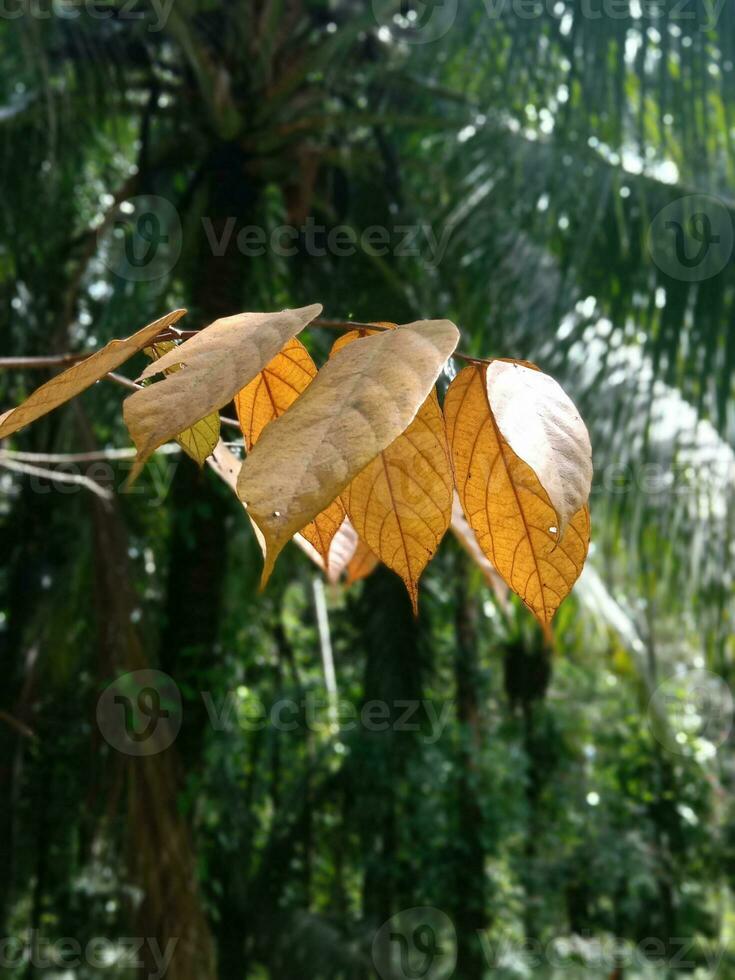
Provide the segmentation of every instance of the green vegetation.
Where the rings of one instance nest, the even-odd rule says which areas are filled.
[[[191,330],[242,310],[270,311],[322,302],[324,319],[366,322],[446,318],[458,325],[466,354],[530,359],[560,382],[579,407],[593,441],[592,545],[584,574],[554,620],[554,652],[522,602],[496,594],[477,563],[448,535],[423,577],[417,620],[402,581],[383,567],[348,588],[328,584],[304,552],[289,543],[261,594],[262,555],[240,502],[207,465],[201,470],[176,447],[156,454],[132,489],[124,489],[135,456],[119,410],[125,389],[106,380],[0,445],[0,975],[16,978],[167,977],[176,980],[591,978],[733,977],[735,814],[732,794],[734,367],[735,7],[697,0],[681,4],[625,0],[436,4],[305,0],[23,3],[0,12],[0,307],[0,410],[12,408],[58,368],[3,360],[90,352],[180,306]],[[124,717],[140,734],[166,711],[170,746],[120,740]],[[321,366],[335,336],[324,328],[302,338]],[[148,362],[142,354],[121,370],[136,378]]]

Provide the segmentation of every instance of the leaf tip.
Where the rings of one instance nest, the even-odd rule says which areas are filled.
[[[133,465],[124,485],[124,489],[128,491],[131,489],[139,477],[145,466],[148,458],[147,456],[142,456],[139,454],[135,459]]]

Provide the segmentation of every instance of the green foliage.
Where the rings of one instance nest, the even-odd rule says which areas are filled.
[[[648,232],[660,209],[687,194],[709,194],[731,218],[734,9],[692,1],[685,17],[632,2],[620,16],[585,17],[585,4],[563,0],[530,19],[461,2],[454,26],[436,42],[417,44],[398,4],[385,4],[392,40],[379,33],[373,5],[218,3],[176,2],[160,31],[152,3],[141,20],[48,17],[0,21],[0,176],[2,356],[36,355],[94,348],[179,305],[202,323],[240,309],[280,309],[323,297],[326,315],[404,322],[440,312],[460,325],[470,352],[530,358],[563,382],[589,422],[596,453],[591,571],[559,616],[553,656],[516,602],[502,606],[460,553],[446,548],[427,572],[418,625],[398,579],[383,570],[347,594],[327,589],[328,618],[342,722],[356,719],[370,701],[418,701],[414,730],[337,729],[330,717],[312,567],[291,547],[263,597],[256,594],[261,559],[238,502],[186,459],[157,456],[134,494],[103,501],[0,467],[0,667],[0,914],[7,937],[90,938],[181,938],[171,975],[181,979],[372,977],[375,930],[400,910],[429,905],[448,913],[458,931],[459,977],[611,977],[615,963],[598,955],[617,936],[631,977],[662,977],[680,939],[701,977],[732,973],[732,749],[708,729],[689,734],[674,752],[655,737],[650,697],[673,672],[711,671],[732,687],[733,262],[703,281],[682,282],[650,254]],[[182,728],[172,749],[146,759],[126,757],[107,742],[96,721],[97,699],[117,675],[152,665],[172,675],[182,695]],[[110,258],[118,202],[154,194],[174,204],[182,225],[182,256],[162,277],[149,282],[121,278]],[[12,442],[12,451],[59,453],[127,445],[116,388],[98,385]],[[299,229],[296,254],[213,254],[202,219],[220,235],[227,217],[271,236],[281,226],[322,225],[388,229],[390,248],[383,256],[362,245],[346,256]],[[1,371],[0,406],[16,405],[36,385],[37,374]],[[558,967],[523,960],[525,941],[559,944]],[[422,232],[406,255],[399,226],[429,227],[444,249],[440,259]],[[131,461],[106,462],[113,487],[122,486]],[[289,727],[252,722],[282,705]],[[314,357],[326,357],[329,338],[313,337]],[[131,976],[121,960],[104,975]],[[88,962],[72,975],[101,976]]]

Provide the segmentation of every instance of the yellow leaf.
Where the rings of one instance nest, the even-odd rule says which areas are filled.
[[[306,538],[302,533],[298,533],[294,536],[293,540],[304,552],[326,575],[330,583],[336,584],[346,569],[355,552],[358,545],[358,537],[348,518],[345,517],[339,529],[332,539],[326,561],[320,553]]]
[[[435,391],[432,391],[407,429],[362,470],[341,494],[346,511],[360,538],[379,559],[403,579],[416,613],[417,609],[419,578],[436,551],[450,523],[452,507],[453,481],[442,414]],[[353,331],[336,341],[336,351],[373,331]]]
[[[301,529],[300,533],[317,551],[324,559],[326,568],[329,568],[331,560],[331,547],[333,540],[345,518],[345,511],[342,501],[338,497]]]
[[[213,412],[176,436],[176,440],[182,449],[201,467],[214,450],[219,440],[220,430],[220,420],[218,412]],[[146,349],[146,353],[154,360],[158,360],[165,354],[177,346],[172,340],[156,344]],[[175,365],[166,372],[171,373],[180,370],[179,366]]]
[[[216,411],[202,419],[176,437],[177,442],[192,460],[201,466],[211,454],[219,439],[220,433],[220,420],[219,415]]]
[[[282,349],[251,382],[235,395],[235,405],[243,435],[246,448],[249,452],[257,441],[265,426],[283,414],[317,375],[317,368],[308,351],[296,337],[286,342]]]
[[[487,368],[486,382],[490,408],[502,436],[516,455],[531,467],[548,496],[557,516],[558,536],[563,534],[570,519],[588,501],[592,479],[592,455],[588,432],[574,404],[558,383],[535,367],[517,362],[495,360]]]
[[[354,554],[347,567],[346,584],[350,585],[368,576],[372,573],[379,563],[378,559],[363,541],[359,539]]]
[[[103,348],[68,369],[37,389],[19,406],[0,416],[0,438],[6,437],[58,407],[90,387],[108,373],[117,369],[128,359],[147,345],[156,336],[174,324],[187,312],[183,308],[171,312],[151,323],[126,339],[114,339]]]
[[[125,421],[138,451],[129,482],[136,478],[151,453],[161,445],[228,403],[242,387],[248,384],[279,351],[287,340],[306,326],[322,309],[318,304],[296,310],[287,310],[277,313],[244,313],[218,320],[147,367],[139,381],[163,373],[164,379],[137,392],[125,400],[123,410]],[[184,367],[181,371],[165,373],[177,366]]]
[[[516,592],[543,625],[547,626],[581,572],[589,546],[589,512],[586,504],[573,515],[564,534],[558,539],[557,516],[548,496],[531,467],[516,455],[502,436],[490,407],[485,365],[473,365],[460,372],[450,385],[445,399],[444,412],[457,489],[464,512],[482,550],[511,589]]]
[[[288,411],[265,428],[260,440],[241,467],[237,492],[268,543],[262,582],[266,582],[276,558],[290,537],[337,497],[353,478],[409,426],[432,389],[446,359],[451,355],[459,339],[457,328],[448,320],[422,321],[369,336],[335,354]]]
[[[483,551],[478,542],[476,534],[470,526],[465,516],[457,493],[455,492],[452,511],[451,530],[463,548],[473,560],[482,573],[487,583],[493,591],[501,607],[506,608],[508,601],[508,587]]]
[[[317,375],[317,368],[305,347],[298,339],[292,338],[252,381],[235,396],[235,405],[247,450],[250,452],[267,425],[282,415],[306,388]],[[345,512],[340,500],[336,499],[299,532],[315,548],[326,568],[329,567],[331,542],[345,519]]]

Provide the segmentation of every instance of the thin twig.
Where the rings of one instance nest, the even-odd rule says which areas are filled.
[[[137,451],[133,446],[128,448],[115,448],[77,453],[33,453],[10,450],[0,450],[0,462],[6,459],[23,463],[55,464],[78,463],[101,461],[110,461],[130,459],[136,457]],[[168,443],[156,449],[155,453],[165,455],[181,453],[181,447],[173,443]]]
[[[0,358],[0,369],[16,370],[33,369],[42,369],[52,367],[60,367],[69,366],[86,359],[94,352],[76,354],[68,353],[56,355],[33,357],[12,357]]]
[[[93,352],[75,354],[69,353],[36,357],[14,357],[0,358],[0,369],[18,370],[68,366],[90,357]],[[375,330],[387,330],[391,328],[379,324],[356,321],[344,321],[320,318],[311,322],[307,328],[320,328],[347,331],[364,329]],[[155,337],[151,344],[173,341],[188,340],[200,334],[203,330],[182,330],[175,327],[171,327]],[[107,376],[112,380],[126,387],[136,389],[140,387],[135,382],[111,371]],[[493,359],[479,358],[455,351],[452,356],[470,363],[488,364]],[[228,420],[228,424],[235,424],[232,420]]]
[[[40,477],[52,481],[79,485],[89,490],[103,500],[108,501],[113,498],[112,492],[84,475],[52,470],[13,460],[4,456],[0,458],[0,467],[19,473]]]
[[[4,722],[17,731],[25,737],[33,739],[37,737],[34,731],[23,722],[3,710],[0,710],[0,721]]]
[[[110,380],[123,387],[133,390],[138,390],[142,388],[142,386],[128,378],[115,372],[109,372],[105,377]]]

